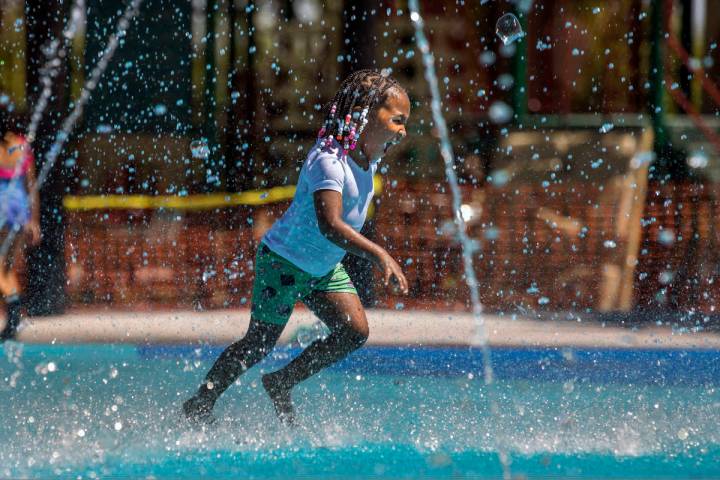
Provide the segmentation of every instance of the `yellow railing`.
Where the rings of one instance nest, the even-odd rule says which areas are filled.
[[[291,200],[295,193],[296,185],[289,185],[260,190],[255,190],[236,193],[224,193],[196,194],[183,196],[177,195],[98,195],[66,196],[62,199],[64,208],[71,211],[82,211],[116,209],[156,209],[193,210],[207,210],[244,205],[256,206]],[[376,175],[373,180],[375,193],[380,194],[383,188],[383,182],[380,176]]]

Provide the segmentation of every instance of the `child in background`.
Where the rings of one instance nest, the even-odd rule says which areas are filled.
[[[315,341],[285,367],[262,377],[262,383],[270,398],[280,419],[288,424],[293,424],[295,416],[290,394],[294,386],[362,346],[369,336],[367,319],[355,287],[340,262],[347,252],[370,259],[383,271],[385,286],[396,281],[403,293],[407,293],[407,282],[397,262],[381,247],[360,234],[373,196],[373,179],[378,162],[391,146],[400,142],[406,135],[406,125],[410,112],[410,101],[404,89],[384,72],[361,70],[350,75],[342,84],[331,104],[315,145],[307,156],[300,173],[296,193],[290,207],[263,237],[256,256],[250,325],[244,338],[230,345],[219,357],[194,396],[183,404],[184,414],[195,423],[211,423],[213,419],[211,412],[219,396],[242,374],[266,356],[273,348],[298,301],[302,301],[330,328],[330,334],[324,339]]]
[[[0,246],[12,231],[18,232],[22,230],[25,235],[15,235],[6,257],[0,257],[0,294],[2,294],[6,309],[6,323],[0,334],[0,342],[15,338],[20,321],[20,288],[16,273],[13,268],[14,260],[26,241],[35,246],[40,240],[39,208],[38,193],[34,188],[35,176],[34,157],[28,143],[22,135],[17,133],[20,129],[16,120],[5,111],[0,111]]]

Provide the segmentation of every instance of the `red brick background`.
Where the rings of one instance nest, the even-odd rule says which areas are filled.
[[[288,206],[287,202],[266,207],[237,207],[207,212],[119,211],[69,212],[66,233],[67,291],[72,305],[106,305],[118,308],[216,308],[241,306],[249,302],[253,275],[253,261],[257,242],[272,222]],[[615,234],[617,206],[613,195],[591,182],[583,184],[462,187],[463,201],[475,214],[468,221],[468,233],[477,243],[473,258],[483,304],[487,310],[524,313],[535,311],[583,311],[597,308],[603,264],[616,261],[626,249],[622,239]],[[718,293],[718,231],[714,221],[720,187],[713,185],[649,185],[643,221],[641,249],[635,275],[633,300],[636,307],[714,313]],[[401,262],[412,288],[409,297],[399,297],[379,289],[380,305],[388,307],[451,309],[468,309],[469,292],[465,283],[461,254],[452,223],[451,193],[441,184],[390,184],[379,200],[374,218],[375,238]],[[575,221],[576,231],[562,231],[541,215],[541,210]]]

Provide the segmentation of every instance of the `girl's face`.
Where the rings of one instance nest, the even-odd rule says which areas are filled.
[[[375,159],[385,154],[389,148],[398,143],[407,136],[406,125],[410,112],[410,102],[406,93],[394,87],[388,94],[386,101],[376,109],[374,115],[371,115],[364,133],[359,142],[363,153],[370,159]]]

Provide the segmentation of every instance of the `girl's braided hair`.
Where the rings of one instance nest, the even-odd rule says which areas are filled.
[[[326,145],[330,145],[334,136],[341,145],[343,145],[344,151],[353,150],[368,120],[369,114],[385,102],[392,93],[391,90],[396,89],[403,93],[406,93],[403,87],[384,71],[367,69],[357,71],[348,76],[342,83],[331,102],[326,109],[326,119],[317,137],[326,137]]]
[[[19,133],[23,131],[24,118],[20,115],[13,112],[10,112],[6,109],[0,107],[0,141],[7,132]]]

